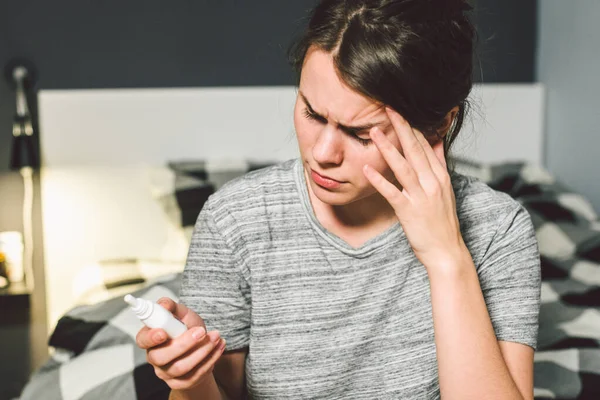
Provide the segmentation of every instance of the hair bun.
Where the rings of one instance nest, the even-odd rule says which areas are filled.
[[[396,15],[405,20],[419,21],[428,20],[446,20],[458,17],[463,16],[465,12],[471,11],[473,8],[468,0],[391,0],[387,5],[383,7],[388,9],[391,13]]]
[[[468,0],[438,0],[433,3],[443,4],[448,7],[448,11],[453,14],[458,13],[462,14],[466,12],[471,11],[473,8]]]
[[[425,12],[436,16],[441,19],[445,19],[454,18],[458,16],[463,16],[465,12],[471,11],[473,8],[468,0],[421,0],[422,6],[424,6]]]

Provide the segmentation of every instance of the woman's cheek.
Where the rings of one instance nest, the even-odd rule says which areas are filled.
[[[376,153],[371,161],[370,160],[370,165],[383,176],[387,179],[390,180],[394,179],[393,174],[389,166],[379,151],[375,149]]]

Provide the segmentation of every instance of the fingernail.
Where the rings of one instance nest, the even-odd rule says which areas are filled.
[[[218,343],[219,339],[220,339],[220,335],[218,331],[212,331],[209,336],[210,336],[212,342],[216,343],[214,344]]]
[[[157,304],[165,304],[167,302],[165,298],[160,298],[157,302]]]
[[[221,339],[221,343],[219,345],[219,349],[221,350],[225,349],[226,345],[226,343],[225,339]]]
[[[162,333],[156,333],[154,336],[154,340],[158,342],[160,342],[164,340],[165,338],[164,334]]]
[[[201,326],[192,333],[192,337],[196,340],[198,340],[204,337],[206,333],[206,331]]]

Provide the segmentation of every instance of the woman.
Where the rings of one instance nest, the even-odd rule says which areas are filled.
[[[292,53],[300,75],[294,120],[301,157],[245,176],[225,186],[206,203],[198,219],[183,279],[180,305],[166,298],[160,303],[188,325],[190,331],[171,341],[162,330],[141,329],[138,338],[158,376],[172,388],[172,399],[268,398],[443,399],[533,399],[533,353],[536,346],[540,283],[539,255],[529,215],[517,202],[477,181],[451,172],[445,157],[461,127],[472,82],[473,28],[465,14],[470,8],[463,0],[324,0],[315,8],[307,31]]]

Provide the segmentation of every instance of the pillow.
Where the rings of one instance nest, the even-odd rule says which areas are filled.
[[[213,161],[197,160],[193,161],[173,161],[168,164],[168,172],[163,171],[162,175],[157,171],[152,178],[154,195],[161,204],[163,209],[177,227],[189,228],[193,227],[202,208],[208,197],[229,181],[252,171],[272,165],[275,162],[260,162],[243,160]]]

